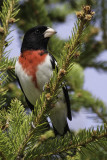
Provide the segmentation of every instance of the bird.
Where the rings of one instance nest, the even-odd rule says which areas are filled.
[[[39,101],[41,95],[43,91],[44,85],[49,82],[54,70],[57,66],[57,62],[53,55],[48,52],[48,42],[51,36],[52,37],[55,33],[56,35],[56,31],[53,28],[45,26],[36,26],[28,30],[25,34],[22,42],[20,55],[15,65],[15,73],[20,86],[25,98],[28,105],[32,112],[34,110],[34,106],[36,103],[37,98]],[[68,92],[67,87],[66,85],[62,85],[62,87],[60,93],[58,93],[58,99],[54,106],[51,110],[49,116],[50,120],[51,120],[55,135],[64,135],[68,132],[70,131],[68,124],[67,119],[72,120],[72,118],[70,106],[70,101]]]

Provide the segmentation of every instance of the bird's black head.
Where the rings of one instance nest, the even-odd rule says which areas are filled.
[[[42,50],[47,50],[47,46],[49,38],[54,34],[57,32],[53,29],[49,27],[45,26],[37,26],[33,28],[32,28],[26,32],[24,37],[21,49],[21,53],[26,50],[37,50],[42,49],[40,50],[44,49]]]

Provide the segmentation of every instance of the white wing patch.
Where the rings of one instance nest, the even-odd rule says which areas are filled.
[[[57,66],[57,61],[55,61],[55,65]]]

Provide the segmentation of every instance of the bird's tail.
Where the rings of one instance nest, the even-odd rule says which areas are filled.
[[[54,131],[56,135],[63,135],[67,133],[67,131],[70,131],[68,126],[67,119],[67,110],[66,103],[65,103],[62,101],[58,101],[55,105],[55,107],[51,110],[50,117],[53,127]]]
[[[63,133],[59,133],[58,131],[54,126],[53,124],[53,129],[56,137],[58,135],[64,136],[67,132],[71,132],[70,131],[67,121],[66,124],[64,128],[64,132]]]

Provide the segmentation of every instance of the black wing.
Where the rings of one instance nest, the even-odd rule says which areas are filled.
[[[34,106],[30,103],[25,94],[19,80],[17,76],[16,74],[16,76],[17,80],[22,91],[24,95],[29,108],[32,110],[34,110]]]
[[[70,105],[70,101],[68,93],[67,86],[66,85],[62,87],[65,98],[65,99],[67,106],[67,115],[69,120],[72,120],[71,110]]]
[[[49,54],[51,58],[52,69],[53,68],[54,70],[56,66],[57,69],[57,73],[58,71],[57,62],[55,58],[50,54]]]
[[[72,120],[71,110],[70,105],[70,101],[68,92],[67,87],[65,84],[63,87],[62,87],[65,98],[65,99],[67,106],[67,116],[69,120]],[[55,58],[50,54],[49,54],[51,57],[51,63],[54,70],[56,66],[57,70],[58,71],[57,63]]]

